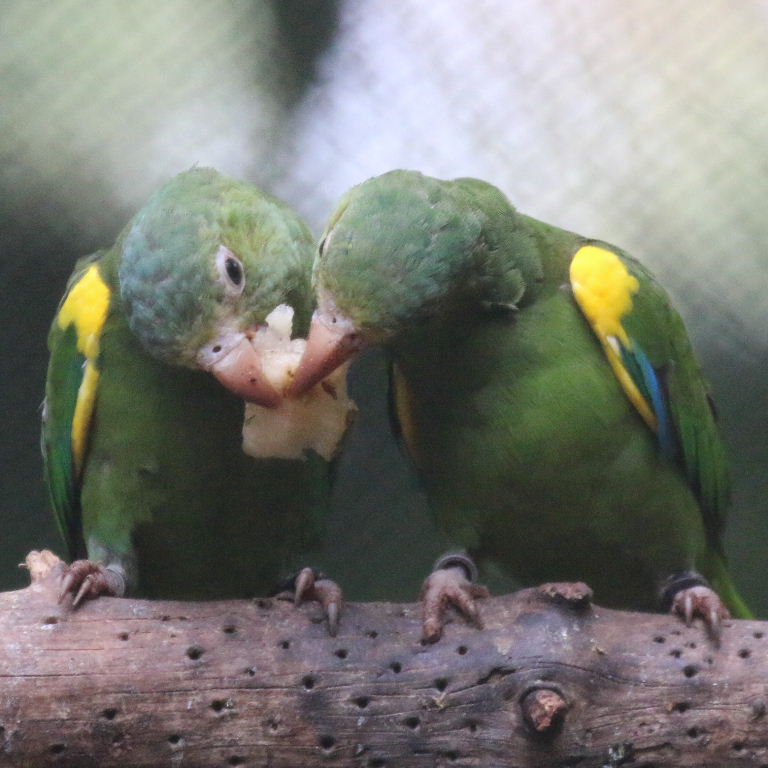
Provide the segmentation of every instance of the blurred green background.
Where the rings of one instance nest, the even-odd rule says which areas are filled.
[[[317,234],[339,196],[352,184],[394,167],[415,168],[437,176],[477,175],[502,187],[521,210],[558,225],[615,242],[642,258],[666,285],[684,316],[714,390],[733,459],[734,503],[726,542],[732,567],[747,599],[768,616],[768,587],[762,569],[768,537],[767,423],[768,267],[768,4],[763,0],[636,0],[631,3],[571,0],[256,0],[163,0],[59,0],[39,3],[7,0],[0,5],[0,305],[2,320],[0,543],[0,589],[25,582],[16,565],[30,548],[59,547],[43,488],[37,426],[45,372],[47,328],[75,258],[108,243],[154,187],[192,164],[209,165],[260,185],[297,207]],[[355,366],[353,388],[362,412],[342,465],[329,541],[337,563],[333,576],[352,586],[350,597],[410,598],[443,544],[431,526],[415,483],[387,433],[382,362],[374,353]]]

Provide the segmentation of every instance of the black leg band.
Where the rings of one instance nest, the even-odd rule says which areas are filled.
[[[470,582],[475,583],[479,576],[477,567],[473,560],[463,551],[454,551],[443,554],[436,562],[433,567],[433,571],[455,567],[460,567],[464,570],[466,577]]]
[[[678,592],[692,587],[701,586],[710,587],[708,581],[700,574],[695,571],[689,571],[678,572],[669,576],[662,585],[660,592],[660,596],[663,610],[670,610],[675,596]]]

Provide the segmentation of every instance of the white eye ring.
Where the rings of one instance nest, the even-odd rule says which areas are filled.
[[[245,271],[242,263],[229,249],[220,244],[216,257],[216,265],[221,281],[224,286],[226,295],[229,297],[236,298],[242,294],[245,284]]]

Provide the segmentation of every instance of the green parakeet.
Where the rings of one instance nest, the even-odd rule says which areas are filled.
[[[308,229],[286,205],[251,186],[208,169],[193,169],[176,177],[153,195],[120,235],[114,246],[78,262],[49,334],[50,359],[43,412],[43,445],[47,479],[56,517],[71,557],[84,558],[70,566],[62,589],[80,599],[103,593],[186,599],[250,596],[267,591],[317,547],[328,505],[331,461],[343,435],[350,406],[341,380],[330,395],[320,386],[306,398],[283,399],[283,390],[301,353],[290,331],[306,331],[313,303],[310,280],[313,245]],[[313,597],[312,575],[303,574],[300,592]]]
[[[737,616],[749,615],[726,570],[721,538],[730,489],[727,460],[707,391],[681,319],[658,283],[641,264],[617,247],[550,226],[517,212],[498,189],[477,179],[438,180],[410,171],[391,171],[348,191],[326,228],[313,269],[318,303],[307,348],[291,389],[302,392],[365,344],[382,344],[392,361],[392,406],[402,440],[420,476],[436,518],[454,542],[482,562],[491,561],[524,582],[585,580],[604,605],[647,609],[657,605],[660,595],[681,615],[700,615],[715,629],[728,608]],[[455,586],[438,588],[436,600],[473,597]],[[440,634],[434,623],[424,633]]]

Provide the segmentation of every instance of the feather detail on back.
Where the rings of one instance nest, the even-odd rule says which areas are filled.
[[[600,245],[587,245],[577,251],[570,265],[571,283],[575,300],[598,338],[612,367],[626,394],[657,437],[660,453],[679,465],[690,487],[699,500],[708,538],[715,551],[720,552],[723,521],[729,498],[729,477],[727,460],[702,377],[680,319],[669,304],[669,300],[650,274],[635,260]]]
[[[578,250],[570,264],[570,277],[573,293],[578,305],[590,324],[602,345],[609,363],[626,394],[646,423],[655,433],[659,432],[658,406],[662,404],[660,398],[648,397],[649,392],[659,392],[659,383],[645,353],[633,343],[622,324],[622,320],[632,309],[632,297],[639,290],[639,283],[615,253],[594,245],[587,245]]]
[[[102,257],[101,251],[79,263],[51,328],[48,342],[51,353],[43,412],[42,436],[44,464],[53,508],[70,557],[83,556],[80,511],[80,490],[99,378],[97,363],[100,347],[100,337],[109,311],[110,290],[103,280],[95,260]]]
[[[57,318],[58,327],[64,332],[73,324],[75,328],[78,352],[84,356],[83,377],[78,390],[77,400],[72,420],[72,429],[71,438],[75,472],[79,474],[82,469],[87,443],[87,437],[95,400],[99,374],[96,362],[99,352],[99,343],[100,335],[106,319],[110,300],[110,291],[100,275],[97,264],[92,264],[69,292],[60,309]]]

